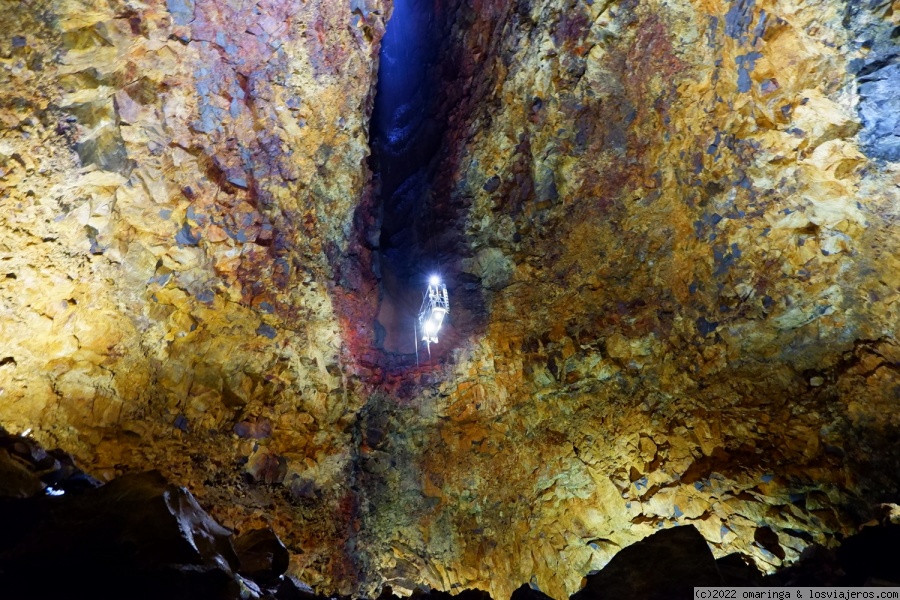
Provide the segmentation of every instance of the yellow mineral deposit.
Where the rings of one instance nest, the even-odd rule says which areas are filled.
[[[871,517],[873,506],[898,499],[900,414],[900,112],[897,1],[781,0],[480,0],[269,0],[254,3],[217,0],[37,0],[1,3],[0,52],[0,426],[73,454],[83,469],[102,481],[153,468],[190,490],[220,524],[242,531],[270,525],[290,550],[290,574],[322,591],[376,595],[385,581],[401,594],[423,585],[448,591],[478,586],[501,600],[529,580],[558,600],[578,591],[585,573],[605,566],[621,549],[661,529],[693,524],[718,557],[739,551],[765,572],[793,564],[809,544],[833,545]],[[429,272],[441,272],[451,305],[430,361],[415,365],[412,328]]]

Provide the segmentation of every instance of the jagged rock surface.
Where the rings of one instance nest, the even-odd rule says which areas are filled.
[[[293,577],[283,576],[289,565],[289,552],[271,529],[253,529],[235,537],[208,515],[187,490],[171,484],[157,471],[125,475],[104,485],[81,472],[71,456],[59,450],[47,452],[30,437],[10,435],[0,428],[0,458],[4,467],[0,498],[0,525],[5,533],[0,542],[0,585],[9,597],[54,598],[71,594],[80,581],[90,586],[91,597],[184,598],[319,600],[327,599]],[[748,558],[735,553],[715,560],[708,543],[693,525],[661,530],[623,549],[600,571],[589,572],[571,600],[590,600],[610,597],[691,598],[693,586],[731,585],[790,586],[895,585],[898,577],[893,550],[900,541],[897,506],[884,506],[879,518],[834,551],[815,544],[805,549],[798,564],[764,578]],[[415,586],[410,596],[417,600],[492,600],[485,590],[467,589],[454,593]],[[531,582],[514,590],[510,600],[554,600]],[[390,585],[384,585],[376,600],[399,600]],[[8,477],[12,465],[17,476]]]
[[[0,492],[0,525],[5,533],[0,543],[0,583],[7,598],[58,598],[82,594],[89,589],[91,598],[195,598],[240,599],[269,598],[322,600],[321,596],[306,592],[291,579],[281,577],[288,565],[287,549],[270,530],[257,529],[232,539],[231,532],[217,524],[199,505],[189,491],[171,484],[157,471],[125,475],[105,485],[87,478],[74,464],[73,458],[58,450],[48,453],[28,437],[8,435],[0,428],[1,457],[7,457],[21,472],[31,475],[37,486],[6,478]]]
[[[454,258],[450,290],[459,312],[480,310],[470,291],[474,281],[484,310],[483,327],[450,351],[442,368],[397,381],[362,411],[362,520],[368,570],[402,581],[423,578],[435,587],[479,586],[503,598],[511,581],[533,581],[553,597],[564,597],[579,587],[573,572],[601,568],[623,547],[662,528],[693,523],[720,557],[736,551],[751,556],[763,572],[794,562],[810,543],[832,544],[868,518],[872,503],[897,500],[900,478],[897,453],[900,349],[897,338],[900,167],[889,151],[893,143],[890,83],[896,58],[897,3],[877,2],[862,9],[835,2],[795,3],[737,0],[717,2],[479,2],[476,10],[461,5],[449,35],[453,68],[448,68],[450,129],[433,192],[446,256]]]
[[[742,551],[766,571],[794,562],[811,543],[831,544],[869,518],[872,503],[898,501],[900,230],[900,176],[896,155],[897,2],[847,6],[843,2],[490,0],[442,3],[448,133],[430,196],[454,305],[449,339],[423,369],[373,350],[377,297],[369,250],[377,220],[368,189],[366,125],[387,2],[154,0],[145,1],[35,0],[3,3],[0,64],[0,423],[76,453],[99,479],[156,466],[198,495],[224,525],[244,530],[271,525],[292,552],[289,572],[325,589],[374,593],[386,579],[399,590],[481,587],[502,598],[526,580],[559,599],[577,590],[581,574],[604,566],[620,549],[662,528],[692,523],[720,556]],[[17,471],[0,453],[3,473]]]
[[[341,324],[328,291],[335,279],[353,281],[354,273],[336,272],[332,258],[353,252],[354,214],[367,200],[366,127],[385,13],[382,2],[158,0],[146,1],[4,1],[0,51],[0,401],[2,423],[16,432],[34,427],[37,436],[78,454],[97,476],[107,479],[124,470],[158,468],[219,506],[219,519],[248,528],[275,522],[295,552],[295,568],[313,582],[345,571],[339,549],[347,536],[345,468],[349,458],[347,426],[363,396],[344,368]],[[363,280],[353,287],[363,300],[374,288]],[[274,494],[265,486],[284,485]]]

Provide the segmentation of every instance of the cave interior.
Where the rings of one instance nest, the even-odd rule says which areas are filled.
[[[67,597],[87,585],[94,597],[292,599],[421,597],[428,600],[691,598],[693,586],[900,586],[900,340],[900,2],[896,0],[216,0],[9,0],[0,32],[0,531],[0,589],[11,598]],[[414,324],[431,277],[446,283],[450,310],[426,354]]]

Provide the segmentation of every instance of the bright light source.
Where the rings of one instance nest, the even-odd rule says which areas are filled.
[[[442,326],[445,317],[449,312],[449,299],[446,287],[439,275],[435,274],[429,277],[429,285],[423,299],[423,303],[417,319],[422,336],[421,340],[429,344],[438,343],[438,333]]]
[[[50,496],[61,496],[65,494],[65,491],[62,489],[55,488],[52,486],[47,486],[45,489],[46,494]]]
[[[26,437],[29,436],[32,431],[32,428],[27,428],[21,435],[22,437]]]

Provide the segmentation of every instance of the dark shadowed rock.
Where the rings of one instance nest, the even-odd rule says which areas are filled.
[[[0,429],[0,496],[26,498],[45,491],[45,486],[49,487],[50,494],[67,493],[99,487],[100,482],[85,473],[77,467],[71,455],[59,449],[47,451],[35,440],[26,436],[8,434]],[[27,494],[20,489],[14,494],[10,490],[22,484],[23,478],[30,480]]]
[[[484,183],[482,189],[490,193],[494,192],[499,188],[501,184],[501,180],[499,176],[494,175]]]
[[[330,597],[317,594],[308,586],[290,577],[284,577],[279,583],[274,593],[275,597],[279,600],[331,600]]]
[[[156,470],[146,473],[126,475],[109,483],[90,496],[85,495],[73,512],[79,517],[86,508],[106,521],[118,526],[108,541],[113,544],[133,547],[142,564],[156,566],[171,564],[202,565],[231,571],[239,563],[229,541],[230,531],[217,524],[200,506],[187,490],[171,484]],[[86,524],[91,523],[89,514]]]
[[[715,560],[716,565],[725,585],[730,586],[747,587],[763,585],[763,575],[751,560],[744,556],[738,553],[732,553]]]
[[[44,487],[39,478],[5,449],[0,448],[0,497],[11,498],[29,498],[41,492]]]
[[[510,600],[554,600],[550,597],[539,590],[533,588],[527,584],[523,584],[513,592]]]
[[[375,600],[401,600],[398,596],[394,594],[391,586],[385,585]]]
[[[660,531],[622,550],[598,573],[587,576],[585,587],[571,596],[571,600],[593,600],[625,598],[661,599],[693,598],[692,588],[696,586],[722,586],[723,582],[712,554],[704,538],[694,526],[684,526]]]
[[[59,449],[53,449],[47,453],[55,462],[56,468],[46,471],[40,476],[43,482],[59,491],[70,494],[99,487],[102,483],[77,467],[71,455]]]
[[[861,532],[844,540],[837,549],[829,548],[814,544],[804,549],[796,563],[764,577],[762,585],[775,587],[790,586],[831,587],[835,586],[900,585],[900,563],[897,559],[897,548],[900,543],[900,526],[886,524],[879,526],[865,527]]]
[[[896,585],[900,584],[900,525],[885,525],[884,526],[866,527],[858,534],[845,540],[837,552],[837,558],[846,576],[845,585],[860,586],[876,582],[889,582]]]
[[[490,594],[486,591],[478,589],[464,589],[455,596],[456,600],[492,600]]]
[[[833,550],[817,545],[812,545],[803,550],[796,564],[766,576],[763,585],[772,587],[799,586],[827,587],[841,584],[843,580],[843,572],[838,563]]]
[[[275,580],[287,570],[289,563],[289,554],[285,546],[274,532],[268,528],[252,530],[235,538],[233,545],[239,560],[239,573],[246,576],[262,582]]]
[[[413,592],[410,597],[417,600],[491,600],[490,594],[485,591],[477,589],[465,589],[454,595],[444,591],[438,590],[424,590],[420,588],[416,588]]]
[[[76,496],[38,497],[5,506],[1,525],[7,530],[5,543],[0,546],[0,583],[10,597],[68,597],[72,581],[91,581],[91,596],[95,598],[120,597],[143,598],[231,598],[240,595],[240,586],[232,574],[239,562],[231,546],[230,532],[213,521],[187,490],[170,484],[157,472],[124,476],[100,488],[86,490]]]
[[[768,526],[757,527],[754,533],[754,540],[763,548],[781,560],[785,559],[785,552],[779,542],[778,536],[772,528]]]

